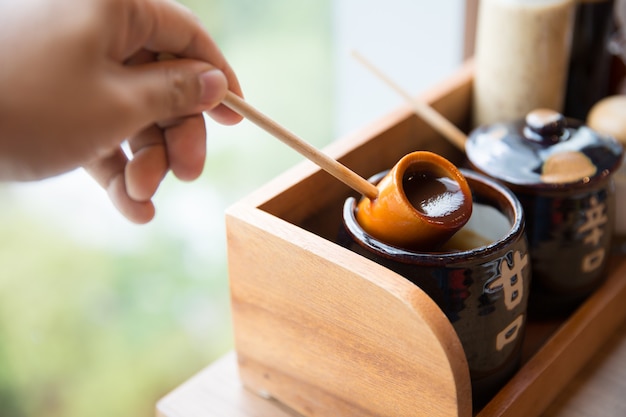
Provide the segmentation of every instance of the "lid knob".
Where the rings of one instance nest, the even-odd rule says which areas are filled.
[[[526,125],[524,129],[524,135],[527,139],[546,144],[551,144],[556,143],[562,140],[565,132],[565,119],[563,115],[556,111],[549,109],[537,109],[528,113],[525,119]]]

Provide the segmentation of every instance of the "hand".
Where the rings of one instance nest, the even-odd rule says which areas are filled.
[[[190,180],[199,177],[205,160],[206,134],[202,112],[206,110],[212,118],[223,124],[235,124],[242,119],[220,103],[228,89],[242,95],[236,76],[211,38],[191,12],[172,0],[30,0],[26,2],[0,2],[0,51],[3,57],[0,67],[0,180],[34,180],[59,174],[82,166],[105,188],[116,207],[133,222],[145,223],[155,215],[151,199],[163,178],[170,169],[179,179]],[[134,156],[129,160],[119,146],[127,139]],[[160,53],[175,55],[177,60],[159,61]]]

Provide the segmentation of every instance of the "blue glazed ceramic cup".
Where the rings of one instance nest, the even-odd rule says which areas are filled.
[[[524,214],[520,203],[511,191],[482,175],[462,169],[472,191],[473,213],[469,223],[443,247],[434,252],[415,252],[386,244],[367,234],[356,221],[355,213],[357,201],[348,197],[343,206],[343,227],[339,236],[339,244],[400,274],[422,289],[435,301],[451,322],[460,339],[467,357],[472,383],[474,406],[480,408],[515,372],[519,366],[526,319],[530,279],[530,262],[527,252],[527,242],[524,230]],[[369,180],[375,184],[386,173],[382,172]]]

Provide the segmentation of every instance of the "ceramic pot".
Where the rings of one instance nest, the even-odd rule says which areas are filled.
[[[530,268],[524,229],[524,215],[521,205],[512,192],[494,181],[474,172],[462,170],[471,190],[473,202],[472,216],[469,221],[445,246],[436,251],[416,251],[386,244],[367,233],[358,222],[356,200],[348,197],[343,208],[343,225],[338,240],[340,244],[400,274],[422,289],[435,301],[451,322],[460,339],[467,357],[472,381],[474,406],[482,406],[518,368],[525,325],[530,276]],[[385,172],[371,178],[370,182],[377,183]]]
[[[502,182],[517,195],[525,211],[530,252],[533,271],[533,282],[529,311],[539,317],[546,317],[569,314],[603,281],[611,243],[615,213],[613,174],[621,163],[622,147],[614,138],[601,135],[576,120],[564,118],[561,114],[550,110],[539,109],[529,113],[525,119],[507,123],[497,123],[475,129],[469,137],[466,146],[467,157],[473,168]]]

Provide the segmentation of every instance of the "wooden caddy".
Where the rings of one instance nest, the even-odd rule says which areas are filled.
[[[469,371],[461,344],[446,316],[424,292],[401,276],[334,243],[341,224],[341,206],[352,192],[344,185],[306,160],[230,208],[226,217],[230,284],[235,341],[240,377],[245,386],[263,396],[272,397],[305,416],[473,416],[538,416],[626,317],[626,262],[614,256],[606,283],[566,320],[528,323],[523,366],[512,379],[482,410],[472,411]],[[415,150],[432,150],[461,165],[464,156],[405,106],[351,136],[332,144],[324,151],[366,178],[392,166],[404,155]],[[473,68],[469,61],[453,76],[421,97],[460,128],[468,126]]]

